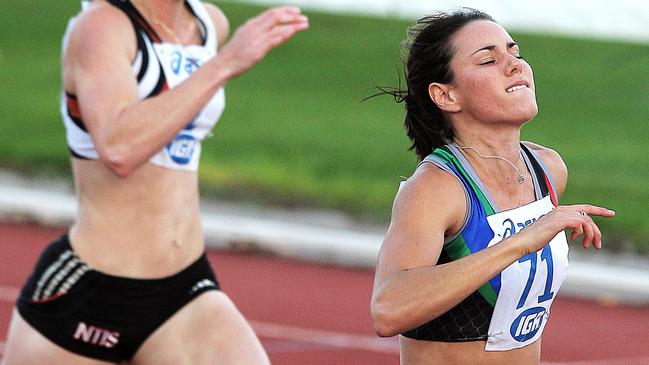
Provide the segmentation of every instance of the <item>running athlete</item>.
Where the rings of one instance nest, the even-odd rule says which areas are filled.
[[[551,313],[551,305],[566,275],[568,248],[564,230],[571,229],[573,240],[583,234],[583,246],[601,248],[601,233],[589,215],[613,217],[614,211],[591,205],[558,206],[558,200],[567,186],[567,169],[558,153],[533,143],[520,141],[520,128],[537,114],[537,107],[532,69],[522,57],[519,47],[505,29],[485,13],[465,8],[451,13],[439,13],[422,19],[411,29],[406,64],[407,90],[386,91],[406,104],[406,130],[421,161],[413,176],[403,183],[395,199],[391,222],[378,258],[371,307],[377,335],[385,337],[399,334],[402,364],[538,364],[540,360],[540,338]]]
[[[116,363],[149,364],[265,364],[270,362],[256,335],[226,294],[218,290],[220,286],[205,256],[197,186],[197,172],[202,140],[207,136],[224,109],[223,85],[255,65],[272,49],[308,27],[308,20],[297,7],[275,7],[244,23],[226,44],[230,25],[217,6],[197,0],[98,0],[86,3],[82,12],[70,22],[64,38],[62,66],[62,110],[78,200],[78,216],[67,234],[46,248],[21,293],[10,326],[3,362],[8,365],[33,364],[97,364]]]

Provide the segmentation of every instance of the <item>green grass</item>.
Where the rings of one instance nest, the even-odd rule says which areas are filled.
[[[309,13],[311,29],[274,51],[252,71],[229,83],[226,89],[227,104],[225,114],[215,129],[214,136],[205,142],[200,175],[202,192],[207,196],[272,204],[334,208],[385,223],[400,176],[410,176],[417,162],[402,128],[403,108],[387,96],[361,102],[378,85],[396,86],[399,66],[399,45],[409,24],[403,21]],[[540,113],[524,130],[523,137],[559,150],[570,170],[570,181],[563,203],[588,202],[613,207],[619,214],[613,221],[602,223],[610,241],[633,242],[638,250],[649,251],[649,216],[644,213],[649,201],[649,155],[646,151],[649,138],[649,46],[515,33],[523,54],[534,67]],[[60,38],[68,18],[78,10],[78,2],[72,1],[45,8],[37,1],[6,0],[0,17],[0,119],[0,167],[68,175],[69,165],[58,108],[60,86],[59,63]],[[262,8],[223,2],[222,9],[229,16],[233,29]]]

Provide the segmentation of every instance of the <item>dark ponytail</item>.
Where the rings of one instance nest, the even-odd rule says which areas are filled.
[[[471,8],[462,8],[448,13],[437,13],[418,20],[408,31],[408,37],[402,46],[405,69],[406,88],[387,89],[382,87],[380,94],[388,94],[393,95],[398,103],[404,102],[406,114],[404,123],[406,132],[412,143],[411,149],[415,150],[420,160],[426,157],[436,148],[453,141],[454,134],[450,124],[444,114],[430,98],[428,91],[429,85],[434,82],[443,83],[449,83],[454,79],[450,64],[453,54],[451,39],[456,32],[471,21],[480,20],[496,21],[487,14]]]

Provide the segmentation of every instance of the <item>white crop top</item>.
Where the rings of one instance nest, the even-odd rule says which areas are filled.
[[[134,26],[137,39],[137,50],[135,59],[132,65],[134,75],[137,79],[138,98],[140,100],[157,95],[180,84],[202,65],[216,54],[218,45],[216,32],[210,16],[199,0],[185,0],[186,7],[194,14],[202,34],[203,41],[201,45],[191,45],[185,46],[161,41],[161,39],[132,4],[127,0],[109,0],[110,3],[125,12]],[[170,169],[193,171],[198,169],[202,140],[210,135],[212,129],[222,114],[225,104],[224,90],[220,88],[203,108],[182,130],[148,161],[153,164]],[[61,98],[61,111],[66,131],[67,142],[70,153],[77,158],[86,159],[99,159],[95,145],[81,117],[76,96],[64,91]],[[65,45],[69,31],[76,18],[70,20],[64,38]]]

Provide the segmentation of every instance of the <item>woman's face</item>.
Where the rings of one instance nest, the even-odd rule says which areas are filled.
[[[468,23],[455,34],[451,41],[452,50],[455,52],[450,65],[455,78],[449,85],[463,113],[468,113],[472,118],[483,122],[512,123],[521,124],[533,118],[538,110],[535,94],[532,69],[528,63],[521,58],[519,47],[503,27],[491,21],[480,20]]]

